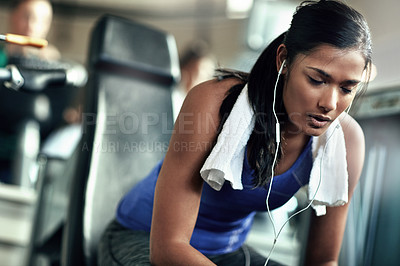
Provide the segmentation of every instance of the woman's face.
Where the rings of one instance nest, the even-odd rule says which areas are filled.
[[[365,59],[359,51],[353,50],[341,50],[328,45],[321,45],[311,53],[307,55],[299,54],[283,74],[287,75],[283,91],[283,100],[289,119],[289,123],[285,127],[286,133],[297,134],[299,133],[314,136],[318,136],[325,132],[329,126],[351,103],[356,93],[357,86],[362,79],[365,65]]]

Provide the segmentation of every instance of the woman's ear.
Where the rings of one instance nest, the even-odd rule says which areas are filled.
[[[287,59],[287,50],[285,45],[283,44],[282,44],[277,48],[276,63],[278,73],[281,68],[282,64],[286,64],[283,67],[281,74],[286,74],[287,72],[287,68],[286,66],[287,62],[286,57]]]

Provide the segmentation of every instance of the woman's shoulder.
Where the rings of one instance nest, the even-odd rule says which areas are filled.
[[[343,130],[346,146],[346,153],[348,169],[349,177],[349,194],[351,195],[360,177],[364,162],[365,152],[365,139],[363,131],[361,127],[355,119],[346,113],[341,115],[341,126]]]
[[[358,122],[351,116],[346,113],[344,113],[339,117],[341,126],[346,139],[347,139],[352,142],[360,142],[360,141],[364,142],[364,134],[362,129]]]
[[[221,80],[215,79],[209,80],[199,84],[191,89],[186,97],[183,105],[182,110],[194,110],[210,112],[218,110],[229,91],[232,87],[242,82],[236,78],[228,78]]]
[[[174,133],[171,140],[172,142],[199,143],[207,143],[207,152],[216,139],[221,120],[219,113],[221,105],[231,87],[238,83],[239,81],[235,79],[228,79],[220,81],[214,79],[200,84],[191,89],[185,99],[174,126]]]

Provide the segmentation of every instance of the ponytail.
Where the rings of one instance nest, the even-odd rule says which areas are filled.
[[[250,74],[232,70],[222,69],[218,69],[216,76],[220,79],[235,77],[243,81],[230,89],[220,108],[219,114],[221,121],[219,127],[218,133],[220,132],[238,96],[246,83],[248,84],[248,94],[250,102],[255,114],[255,124],[253,132],[248,142],[249,158],[250,165],[254,171],[254,186],[263,186],[268,184],[272,173],[272,164],[276,147],[275,124],[275,118],[272,111],[273,103],[273,91],[278,72],[275,65],[277,49],[284,40],[285,32],[279,36],[264,50],[251,70]],[[276,106],[276,113],[279,115],[286,114],[282,101],[282,91],[283,81],[279,80],[276,98],[280,99]],[[278,160],[282,156],[281,151],[278,151]]]
[[[281,136],[276,136],[275,129],[276,122],[273,113],[273,98],[274,88],[278,73],[275,62],[278,48],[284,41],[286,33],[283,33],[270,43],[257,60],[250,73],[248,80],[248,94],[250,102],[255,114],[255,124],[253,132],[248,142],[249,156],[249,161],[250,165],[254,171],[254,185],[259,186],[264,186],[269,183],[272,173],[272,167],[275,151],[277,147],[276,142],[276,138]],[[280,79],[276,93],[277,104],[275,105],[277,115],[287,115],[282,101],[282,89],[284,81]],[[282,151],[278,150],[278,161],[282,156]]]

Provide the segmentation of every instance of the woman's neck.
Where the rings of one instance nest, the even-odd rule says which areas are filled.
[[[281,174],[287,171],[294,163],[300,155],[309,141],[310,137],[302,133],[298,133],[294,134],[292,133],[288,133],[288,131],[284,131],[282,135],[281,145],[282,149],[282,157],[278,163],[275,169],[276,174]]]

